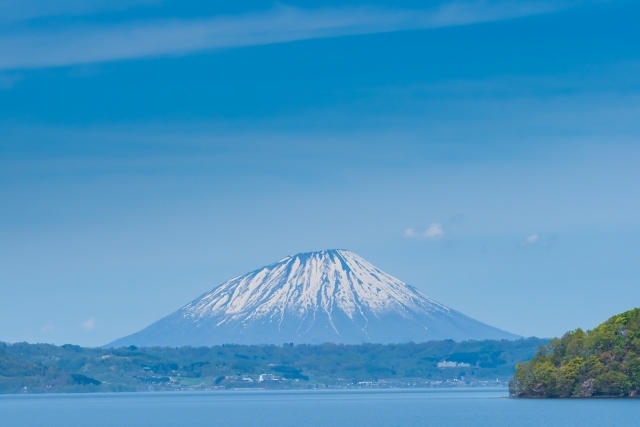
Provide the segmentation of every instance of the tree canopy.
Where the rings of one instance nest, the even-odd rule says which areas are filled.
[[[637,396],[640,389],[640,308],[636,308],[611,318],[594,329],[586,332],[579,328],[566,334],[561,338],[551,340],[548,345],[539,348],[534,358],[528,362],[517,363],[514,377],[510,383],[510,394],[514,397],[582,397],[601,396],[612,397]]]

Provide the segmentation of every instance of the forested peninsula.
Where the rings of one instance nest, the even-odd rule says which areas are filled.
[[[520,398],[581,397],[637,397],[640,389],[640,307],[612,317],[594,329],[586,332],[580,329],[566,333],[562,338],[551,340],[548,345],[540,347],[531,361],[517,364],[515,375],[509,386],[511,396]]]
[[[498,340],[455,342],[451,340],[387,345],[375,344],[349,345],[326,344],[320,345],[224,345],[209,347],[161,347],[85,348],[73,345],[56,346],[48,344],[0,343],[0,393],[104,392],[117,391],[178,391],[183,390],[250,389],[379,388],[504,386],[511,377],[516,363],[533,357],[537,348],[549,340],[530,338],[513,341]]]

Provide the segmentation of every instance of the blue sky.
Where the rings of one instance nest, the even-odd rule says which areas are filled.
[[[100,345],[140,329],[229,278],[299,251],[346,247],[437,300],[487,323],[524,335],[552,336],[580,326],[589,329],[613,314],[640,305],[640,167],[640,29],[636,23],[640,5],[631,1],[284,2],[82,1],[9,0],[0,7],[0,340]]]

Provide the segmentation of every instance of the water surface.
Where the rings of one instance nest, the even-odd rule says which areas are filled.
[[[218,426],[241,427],[268,426],[291,427],[323,427],[345,426],[354,427],[473,426],[484,427],[507,426],[540,427],[568,426],[593,427],[613,426],[620,427],[640,425],[640,400],[624,399],[528,400],[506,399],[506,390],[463,389],[445,390],[369,391],[241,391],[186,393],[61,394],[53,395],[0,395],[0,417],[3,426],[29,427],[132,426],[148,427],[179,426]]]

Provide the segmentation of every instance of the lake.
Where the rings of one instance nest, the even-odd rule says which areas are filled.
[[[235,391],[156,393],[10,395],[0,395],[0,424],[13,427],[140,426],[207,426],[252,427],[256,426],[303,427],[345,426],[354,427],[421,426],[504,426],[543,427],[562,426],[598,427],[609,426],[636,426],[640,424],[640,400],[623,399],[523,400],[506,399],[507,390],[484,389],[381,390],[313,391]]]

